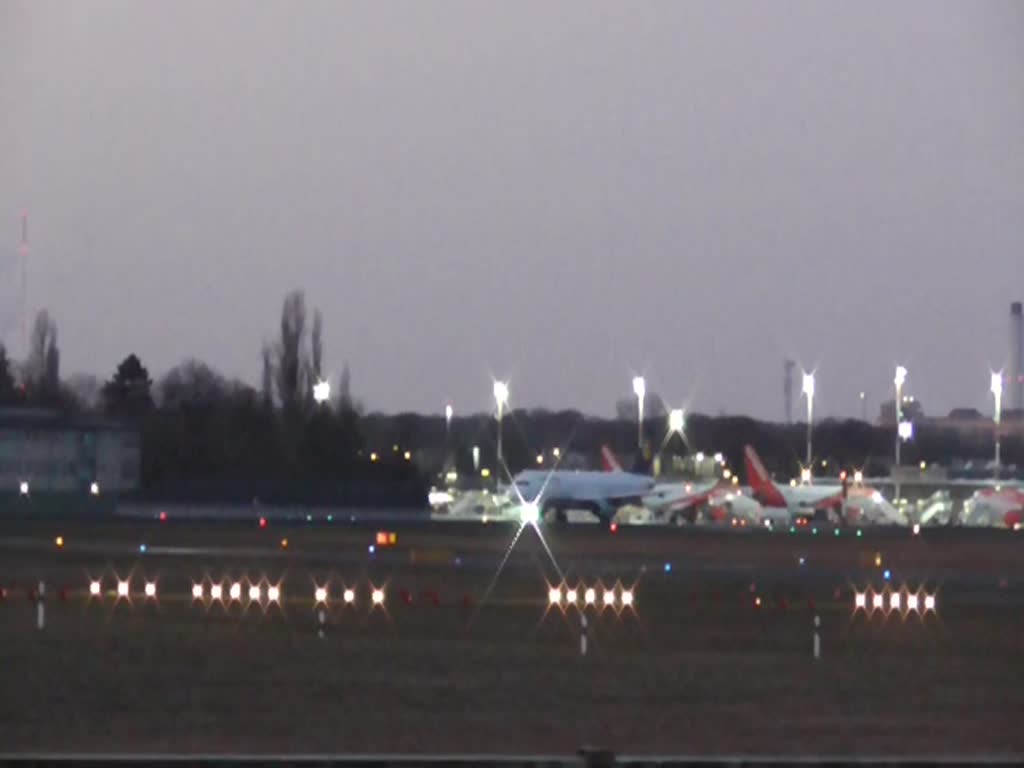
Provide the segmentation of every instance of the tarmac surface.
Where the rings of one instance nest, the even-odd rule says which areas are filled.
[[[393,752],[573,753],[584,744],[630,753],[1024,754],[1024,660],[1024,536],[1005,531],[903,530],[735,531],[584,526],[522,528],[515,524],[388,522],[259,522],[255,519],[230,522],[92,520],[0,521],[0,670],[0,741],[8,751]],[[868,589],[884,595],[883,609],[856,609],[855,595]],[[37,630],[37,582],[45,581],[45,629]],[[816,616],[822,658],[812,659]],[[215,582],[225,590],[221,601],[209,597]],[[316,587],[327,589],[327,603],[316,602]],[[926,595],[936,598],[934,610],[923,609]],[[240,599],[228,596],[237,581]]]

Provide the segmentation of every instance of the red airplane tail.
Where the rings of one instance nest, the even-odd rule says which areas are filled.
[[[744,447],[745,468],[751,488],[756,498],[764,505],[774,507],[788,507],[787,503],[767,472],[758,454],[750,444]]]
[[[614,453],[609,446],[603,445],[601,450],[602,462],[602,467],[605,472],[622,472],[622,467]]]

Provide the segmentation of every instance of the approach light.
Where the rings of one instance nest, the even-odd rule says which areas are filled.
[[[153,582],[146,582],[144,589],[145,595],[150,598],[155,597],[156,593],[156,584]]]
[[[117,588],[117,592],[120,597],[127,597],[129,593],[129,585],[127,581],[119,581]]]
[[[901,606],[901,594],[898,592],[893,592],[890,596],[890,610],[900,610]]]
[[[91,495],[96,496],[100,494],[100,488],[98,482],[92,482],[90,486],[90,491]]]
[[[232,600],[239,600],[241,596],[241,583],[236,582],[231,585],[229,592],[229,595]]]
[[[907,609],[910,611],[917,611],[919,604],[919,599],[917,594],[909,594],[907,597]]]
[[[866,608],[866,597],[865,593],[856,593],[855,598],[855,608],[862,609]]]
[[[884,609],[884,595],[880,593],[874,593],[872,600],[872,605],[874,609]]]
[[[316,587],[314,595],[316,603],[326,603],[328,596],[327,590],[322,587]]]
[[[279,588],[276,586],[269,586],[267,593],[268,600],[271,602],[276,602],[279,600],[280,594]]]
[[[101,583],[98,581],[91,581],[89,587],[90,595],[95,596],[100,595],[101,591]]]
[[[623,590],[621,597],[622,604],[627,607],[633,605],[633,594],[631,590]]]
[[[378,588],[375,588],[372,593],[371,598],[374,605],[379,605],[383,604],[385,596],[383,590]]]
[[[21,495],[28,495],[29,491],[29,483],[26,481],[21,481],[19,487],[19,491]]]
[[[355,594],[354,590],[350,588],[346,588],[343,593],[343,599],[346,604],[352,604],[355,600]]]
[[[212,600],[221,600],[223,595],[223,587],[219,584],[215,584],[211,586],[210,592]]]
[[[194,599],[202,599],[204,595],[204,588],[202,584],[198,583],[193,585],[192,590],[192,595]]]
[[[553,605],[557,604],[561,602],[561,589],[559,588],[553,587],[549,589],[549,604]]]
[[[614,605],[615,600],[615,596],[614,591],[610,590],[605,590],[603,594],[603,602],[605,606],[609,607]]]
[[[596,590],[593,588],[587,588],[584,594],[584,601],[586,605],[593,605],[596,601]]]
[[[926,595],[924,599],[924,607],[925,611],[934,611],[936,607],[936,599],[934,595]]]
[[[257,585],[253,585],[249,587],[248,596],[251,601],[259,601],[261,598],[261,588]]]
[[[578,597],[578,592],[574,589],[568,589],[566,595],[566,602],[569,604],[576,604]]]

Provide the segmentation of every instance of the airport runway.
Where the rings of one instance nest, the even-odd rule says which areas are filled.
[[[534,530],[525,529],[500,570],[518,526],[417,522],[370,524],[203,523],[169,521],[0,521],[0,583],[10,591],[0,605],[4,692],[0,693],[0,742],[17,751],[109,749],[112,741],[125,751],[524,752],[572,753],[584,743],[628,752],[935,753],[1017,754],[1024,750],[1018,712],[1024,711],[1021,593],[1021,538],[1005,531],[863,531],[780,533],[583,526],[542,529],[557,568]],[[855,610],[854,594],[869,584],[910,586],[938,596],[935,610]],[[30,592],[41,578],[46,581],[46,628],[38,631]],[[238,581],[240,599],[210,599],[211,584]],[[812,660],[813,617],[819,616],[823,657]],[[377,546],[377,533],[396,534],[395,544]],[[316,587],[329,589],[327,605],[315,601]],[[606,587],[614,591],[614,605],[601,606]],[[130,581],[130,595],[117,595],[120,580]],[[558,605],[549,605],[551,587],[560,588]],[[564,604],[569,587],[577,590],[573,607]],[[196,581],[205,587],[201,600],[191,596]],[[270,585],[281,589],[277,601],[267,599]],[[93,579],[102,582],[99,595],[88,593]],[[374,588],[383,590],[381,605],[371,602]],[[585,605],[586,589],[593,588],[595,605]]]

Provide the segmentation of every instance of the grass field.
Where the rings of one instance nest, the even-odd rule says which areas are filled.
[[[512,530],[450,530],[437,526],[398,531],[398,547],[380,559],[366,556],[367,530],[264,530],[195,526],[48,524],[0,526],[0,540],[18,544],[0,551],[0,580],[10,591],[0,608],[0,739],[2,750],[467,752],[573,752],[584,743],[624,752],[992,753],[1023,753],[1024,614],[1014,591],[1020,584],[1019,539],[896,539],[697,537],[561,531],[548,535],[556,558],[599,566],[573,568],[572,585],[620,580],[636,589],[633,610],[588,610],[589,653],[579,655],[579,610],[548,607],[548,582],[558,580],[540,547],[525,535],[508,567],[487,594]],[[871,570],[878,549],[893,568],[955,572],[992,588],[938,586],[938,611],[926,615],[854,612],[850,587]],[[282,605],[208,605],[190,598],[197,577],[242,578],[281,584]],[[143,538],[152,546],[235,547],[212,554],[141,556],[128,550]],[[88,579],[103,576],[105,590],[114,589],[116,575],[132,574],[132,601],[88,596]],[[35,608],[24,592],[41,577],[48,583],[47,629],[35,630]],[[317,638],[313,588],[332,580],[326,638]],[[820,615],[823,659],[811,660],[812,616]],[[492,567],[457,567],[437,554],[459,553]],[[369,606],[369,584],[387,588],[386,610]],[[358,589],[354,607],[337,599],[344,584]],[[157,579],[158,600],[140,595],[146,579]],[[671,574],[643,564],[673,557]],[[67,540],[60,551],[51,542],[59,528]],[[101,552],[75,546],[102,541]],[[687,566],[717,562],[719,570]]]

